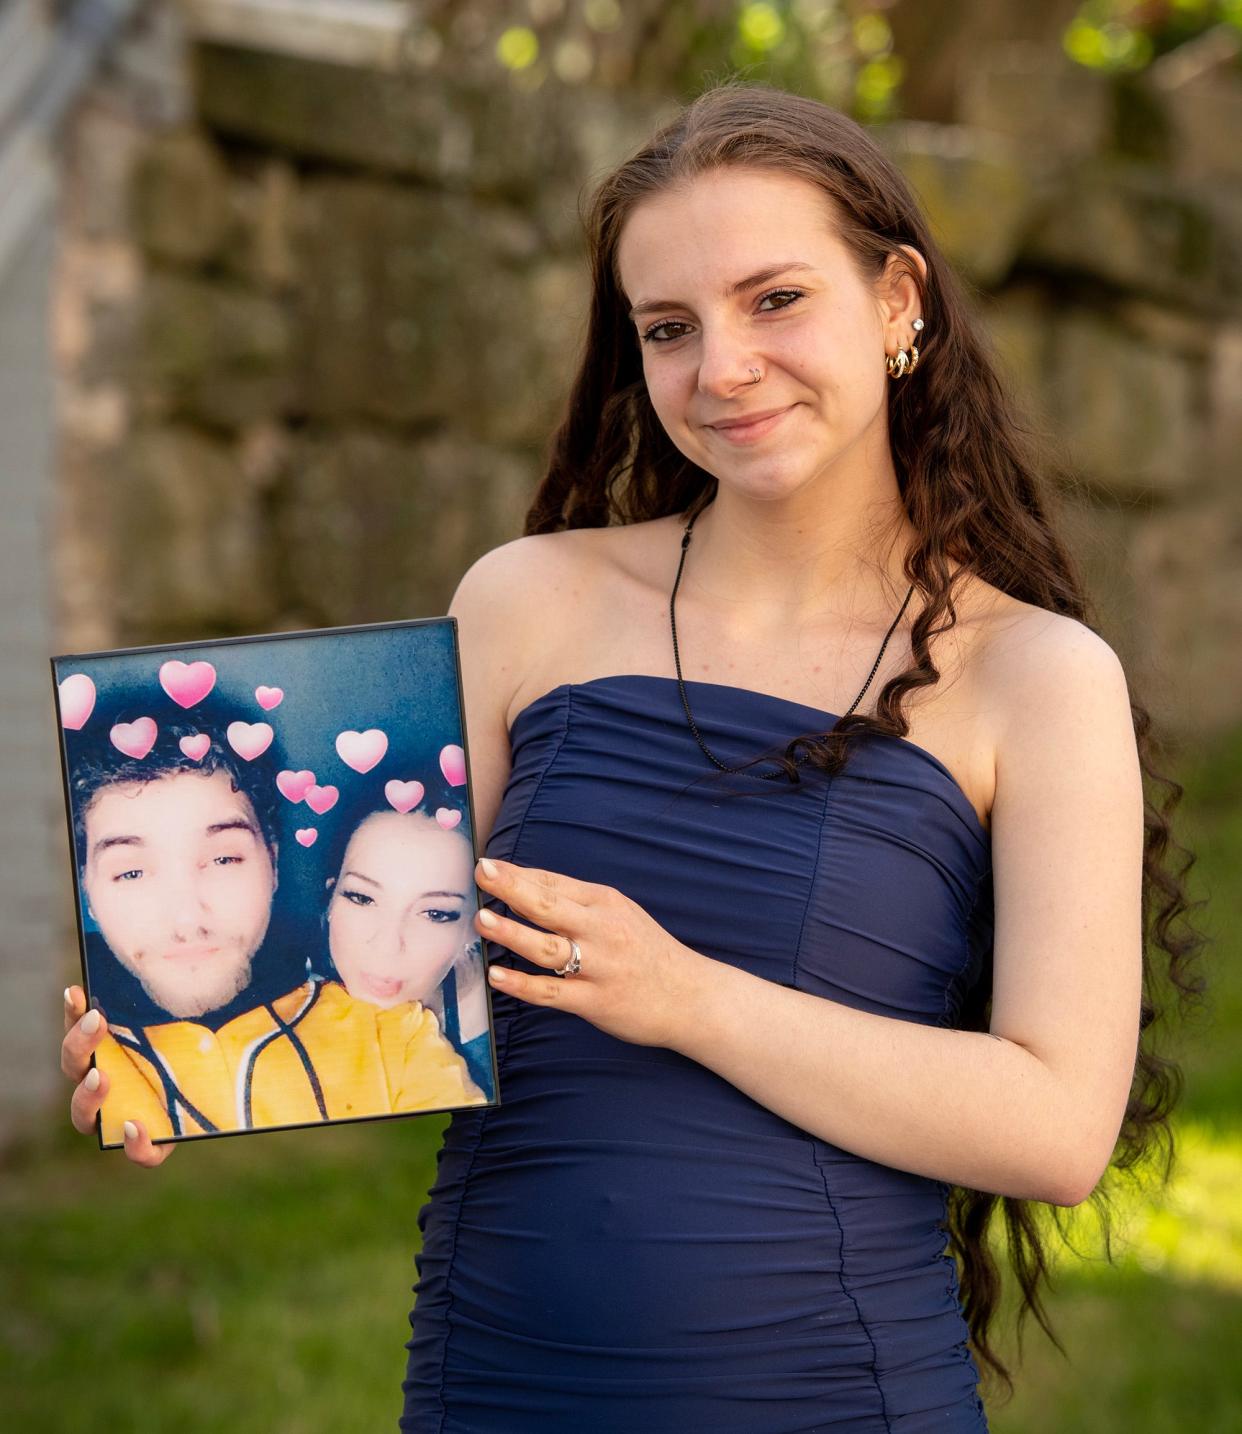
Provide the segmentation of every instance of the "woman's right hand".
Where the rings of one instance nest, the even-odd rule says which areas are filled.
[[[71,1122],[77,1131],[86,1135],[95,1131],[98,1112],[108,1089],[108,1075],[91,1065],[91,1056],[106,1031],[106,1021],[99,1011],[87,1012],[85,993],[80,986],[69,986],[65,992],[64,1013],[65,1035],[62,1043],[61,1066],[63,1073],[76,1084],[70,1103]],[[125,1154],[132,1162],[147,1167],[161,1166],[175,1147],[173,1143],[153,1145],[141,1121],[126,1122]]]

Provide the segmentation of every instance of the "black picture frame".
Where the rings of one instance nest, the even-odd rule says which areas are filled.
[[[102,1008],[110,1030],[94,1058],[112,1077],[96,1127],[100,1149],[123,1148],[122,1120],[144,1118],[156,1144],[500,1105],[493,1011],[483,943],[475,933],[477,840],[456,618],[443,616],[65,653],[50,658],[83,985],[90,1006]],[[444,875],[431,907],[418,895],[416,871]]]

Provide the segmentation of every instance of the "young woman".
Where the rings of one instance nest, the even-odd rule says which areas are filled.
[[[1172,933],[1183,890],[1156,862],[1169,843],[1167,822],[1144,805],[1146,714],[1131,704],[1121,663],[1098,634],[987,351],[907,184],[862,128],[823,104],[759,86],[711,88],[598,186],[587,220],[593,293],[580,367],[522,538],[485,555],[462,579],[450,610],[459,619],[477,822],[492,867],[477,872],[494,903],[475,919],[490,941],[501,1106],[452,1116],[421,1228],[402,1428],[422,1434],[652,1431],[981,1431],[988,1426],[976,1385],[998,1290],[985,1230],[1003,1201],[1028,1305],[1041,1269],[1032,1206],[1084,1201],[1121,1145],[1133,1154],[1168,1110],[1168,1065],[1139,1044],[1149,1019],[1143,901],[1159,887],[1157,934],[1176,984],[1195,940]],[[65,1071],[80,1079],[89,1035],[67,1036]],[[72,1118],[87,1129],[96,1097],[78,1086]],[[163,1159],[138,1133],[130,1158]]]
[[[238,1017],[218,1033],[235,1075],[239,1113],[247,1126],[287,1125],[484,1103],[488,1098],[472,1077],[466,1061],[447,1038],[430,1003],[450,972],[478,958],[475,954],[473,861],[470,843],[460,825],[446,830],[425,805],[402,813],[363,800],[354,812],[342,812],[324,851],[330,862],[323,917],[327,960],[310,959],[307,982],[284,997]]]
[[[466,811],[451,791],[440,790],[408,813],[362,801],[341,838],[326,845],[331,874],[326,878],[323,920],[326,975],[354,997],[385,1013],[413,1003],[432,1018],[439,1043],[460,1050],[475,1086],[491,1090],[490,1042],[482,947],[473,919],[476,908],[473,856]]]

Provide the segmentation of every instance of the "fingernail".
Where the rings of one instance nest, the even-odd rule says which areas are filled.
[[[498,873],[498,869],[494,862],[485,857],[480,859],[480,866],[485,875],[490,878],[494,878]]]
[[[489,969],[489,976],[491,980],[497,984],[502,985],[508,980],[508,973],[506,969],[501,967],[494,966]]]
[[[491,912],[485,909],[480,909],[478,913],[480,923],[489,928],[494,927],[498,924],[497,919]]]
[[[126,1120],[123,1125],[124,1136],[126,1140],[133,1140],[137,1138],[138,1134],[137,1126],[131,1121]]]
[[[85,1014],[81,1020],[80,1025],[82,1032],[89,1035],[95,1033],[99,1026],[100,1022],[100,1015],[97,1009],[92,1009]]]
[[[72,1005],[70,987],[65,987],[63,994],[64,1002],[67,1007]]]
[[[92,1067],[86,1076],[84,1082],[85,1087],[92,1092],[96,1090],[100,1083],[100,1073],[98,1067]]]

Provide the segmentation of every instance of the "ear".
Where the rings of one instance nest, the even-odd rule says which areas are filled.
[[[901,255],[890,255],[883,275],[877,287],[877,299],[881,320],[885,327],[893,331],[892,337],[908,337],[911,321],[922,314],[922,302],[918,285],[915,281],[912,270],[925,282],[927,270],[926,262],[921,254],[910,245],[900,245]]]

